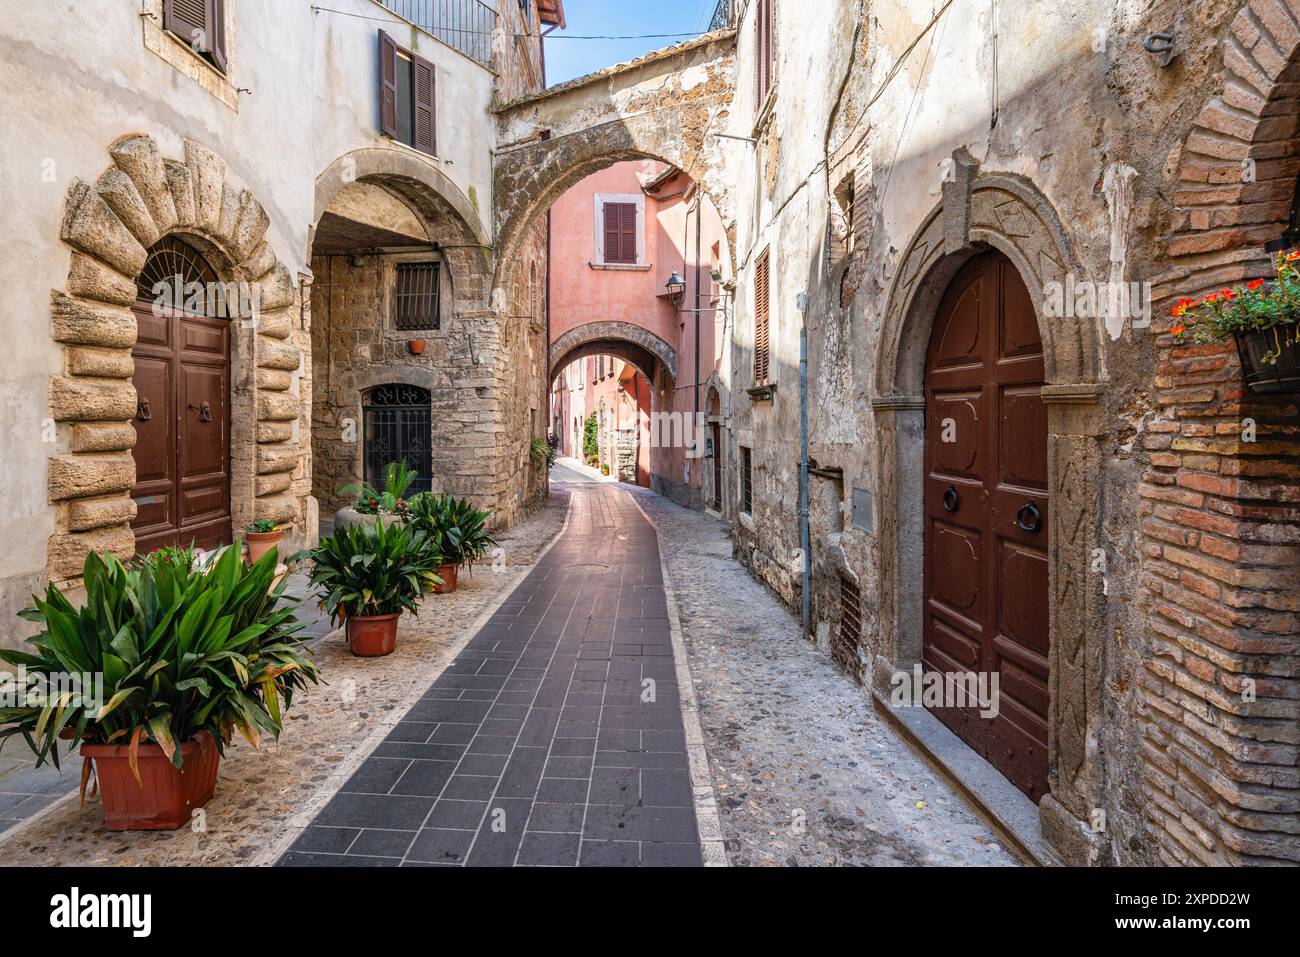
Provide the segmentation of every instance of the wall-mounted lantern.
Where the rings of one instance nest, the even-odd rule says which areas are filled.
[[[686,283],[684,279],[674,270],[668,279],[665,285],[669,299],[675,310],[679,309],[684,299]]]

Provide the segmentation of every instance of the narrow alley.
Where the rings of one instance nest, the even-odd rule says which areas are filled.
[[[1015,864],[1015,860],[952,791],[879,722],[866,699],[836,674],[826,654],[797,638],[797,622],[733,561],[722,523],[646,491],[632,492],[572,460],[561,460],[554,479],[571,493],[567,523],[554,545],[280,859],[281,866],[614,865]],[[674,659],[674,633],[679,618],[688,661]],[[661,548],[668,557],[669,583],[661,575]],[[790,706],[778,717],[768,694]]]

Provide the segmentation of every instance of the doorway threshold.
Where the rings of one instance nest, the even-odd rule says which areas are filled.
[[[927,762],[958,791],[980,818],[991,827],[1011,850],[1028,863],[1040,866],[1061,866],[1061,859],[1043,840],[1038,806],[926,709],[918,707],[894,707],[878,690],[871,691],[874,707]]]

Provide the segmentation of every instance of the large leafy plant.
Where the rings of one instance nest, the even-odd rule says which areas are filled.
[[[422,494],[411,500],[411,525],[416,529],[427,534],[443,557],[443,563],[472,566],[473,562],[483,557],[496,543],[485,527],[492,512],[476,509],[468,500]]]
[[[20,706],[0,708],[0,742],[21,735],[42,765],[47,759],[59,766],[58,739],[67,738],[74,749],[79,742],[128,745],[131,765],[138,778],[138,750],[142,743],[156,743],[178,769],[183,763],[181,745],[203,732],[211,733],[221,751],[237,730],[256,748],[264,732],[278,737],[294,691],[319,680],[318,670],[296,633],[300,630],[292,599],[283,595],[284,582],[269,592],[277,568],[274,552],[247,568],[238,549],[230,548],[201,568],[188,548],[159,550],[126,567],[111,555],[89,554],[83,567],[86,601],[77,608],[53,585],[20,615],[45,627],[30,642],[35,652],[0,651],[0,660],[24,669],[38,683],[23,693]],[[103,675],[103,689],[98,698],[83,686],[80,696],[68,689],[64,675]]]
[[[310,581],[325,610],[337,624],[351,617],[374,617],[409,611],[416,613],[419,598],[443,582],[435,573],[442,559],[436,545],[425,532],[403,524],[381,520],[371,525],[356,525],[340,529],[309,553],[313,563]]]
[[[1171,330],[1176,335],[1203,343],[1225,340],[1235,335],[1253,332],[1264,334],[1274,346],[1263,358],[1275,364],[1285,345],[1294,343],[1300,330],[1300,265],[1300,250],[1287,253],[1279,253],[1274,257],[1275,279],[1257,279],[1209,294],[1198,300],[1185,298],[1179,300],[1171,311],[1176,323]]]
[[[357,496],[357,510],[365,514],[398,514],[405,518],[407,507],[405,496],[418,476],[405,460],[389,463],[385,468],[383,489],[377,489],[367,482],[341,485],[337,488],[337,493]]]

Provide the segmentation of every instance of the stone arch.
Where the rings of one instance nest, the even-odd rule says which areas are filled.
[[[206,146],[186,139],[181,160],[166,159],[148,134],[130,134],[115,141],[108,150],[113,163],[92,185],[76,180],[66,195],[61,237],[73,250],[66,289],[52,291],[53,338],[64,347],[65,371],[50,378],[49,407],[59,427],[59,452],[49,459],[49,493],[56,510],[56,531],[47,548],[47,574],[55,582],[76,580],[88,550],[107,551],[124,558],[133,555],[135,540],[130,525],[136,510],[130,494],[135,479],[133,419],[137,411],[132,350],[136,340],[135,279],[143,267],[147,249],[164,236],[176,234],[200,248],[224,282],[247,283],[256,313],[233,318],[231,370],[231,512],[235,529],[259,518],[299,525],[290,539],[299,539],[310,521],[311,502],[293,473],[300,456],[297,374],[304,364],[294,309],[298,296],[290,273],[266,240],[270,219],[253,195],[228,174],[226,162]]]
[[[940,301],[957,271],[976,253],[993,247],[1007,256],[1020,272],[1033,301],[1045,356],[1043,399],[1048,408],[1049,540],[1050,571],[1049,614],[1050,653],[1049,782],[1051,791],[1039,804],[1044,829],[1058,846],[1081,858],[1095,857],[1101,839],[1086,826],[1091,809],[1101,805],[1101,767],[1087,747],[1100,722],[1104,606],[1099,577],[1088,575],[1091,552],[1099,538],[1101,417],[1099,403],[1103,365],[1100,334],[1093,320],[1047,316],[1044,306],[1048,284],[1085,279],[1051,204],[1027,179],[1003,174],[981,175],[970,156],[960,149],[953,157],[955,178],[944,185],[943,201],[922,224],[896,269],[876,347],[872,403],[877,433],[880,572],[879,615],[890,660],[874,672],[885,688],[895,667],[907,668],[920,661],[923,625],[922,598],[915,584],[923,574],[924,372],[927,346]]]
[[[492,242],[474,202],[448,177],[432,163],[405,151],[391,148],[369,147],[351,151],[333,160],[316,178],[312,236],[307,247],[310,254],[315,227],[341,190],[354,182],[378,185],[404,203],[419,219],[431,242],[440,246],[451,277],[456,298],[473,311],[487,308]]]
[[[553,380],[570,361],[590,355],[609,354],[632,363],[653,383],[656,363],[662,365],[672,380],[677,380],[677,353],[668,343],[642,327],[619,321],[604,321],[580,325],[563,334],[551,344],[549,356],[549,380]]]
[[[494,296],[507,296],[517,285],[518,250],[555,200],[578,181],[614,163],[627,160],[654,159],[676,167],[692,177],[716,207],[725,226],[734,275],[735,223],[732,194],[722,150],[741,145],[712,135],[725,130],[734,92],[735,30],[723,30],[634,60],[506,105],[497,110],[500,146],[494,163],[494,191],[496,198],[497,267],[493,282]]]

